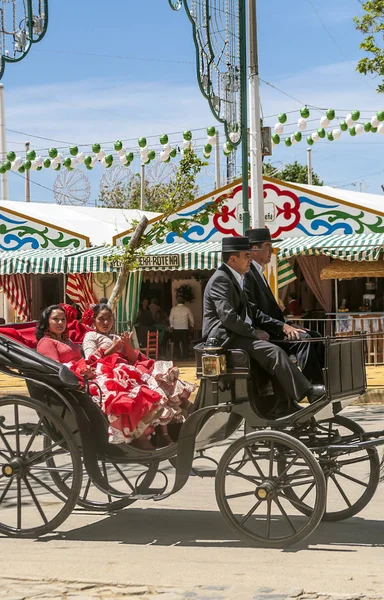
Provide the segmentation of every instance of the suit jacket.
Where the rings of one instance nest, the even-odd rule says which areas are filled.
[[[268,284],[266,285],[263,279],[260,275],[255,266],[252,263],[249,272],[245,275],[244,284],[244,289],[247,295],[248,300],[251,306],[253,315],[257,310],[261,311],[270,317],[273,322],[272,326],[278,328],[278,332],[282,333],[282,328],[285,323],[285,318]]]
[[[202,335],[204,340],[211,338],[216,338],[222,343],[229,342],[231,337],[240,336],[250,338],[257,339],[256,329],[249,324],[245,322],[247,312],[249,316],[258,327],[266,329],[265,325],[274,320],[259,311],[252,312],[245,293],[240,287],[231,270],[224,263],[210,279],[205,289],[204,295],[203,322],[203,328]]]

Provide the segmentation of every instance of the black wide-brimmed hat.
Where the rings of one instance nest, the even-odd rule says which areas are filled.
[[[271,238],[270,230],[267,228],[256,228],[254,229],[250,229],[246,231],[246,235],[250,242],[251,247],[253,244],[267,242],[275,243],[283,240],[282,238],[276,239]]]
[[[245,251],[250,250],[250,242],[248,237],[238,236],[240,237],[226,237],[222,238],[222,253],[229,252],[234,252]]]

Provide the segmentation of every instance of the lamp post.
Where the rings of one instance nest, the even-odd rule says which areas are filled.
[[[11,63],[18,62],[26,56],[31,48],[32,44],[37,43],[42,40],[47,30],[48,22],[48,0],[1,0],[0,7],[0,79],[2,78],[6,63]]]

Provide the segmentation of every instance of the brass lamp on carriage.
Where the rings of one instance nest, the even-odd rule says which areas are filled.
[[[218,340],[214,338],[209,338],[204,346],[204,352],[202,356],[202,373],[203,377],[210,377],[215,378],[227,373],[226,357],[224,348],[219,344]]]

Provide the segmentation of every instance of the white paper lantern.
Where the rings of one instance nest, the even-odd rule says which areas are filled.
[[[160,160],[164,162],[168,159],[169,155],[169,153],[168,153],[164,150],[160,152]]]
[[[229,137],[232,143],[237,144],[239,142],[240,138],[240,133],[238,132],[231,132],[229,135]]]
[[[57,157],[51,161],[51,168],[53,169],[57,168],[58,164],[59,164],[57,160]]]
[[[376,115],[375,115],[371,117],[371,123],[372,127],[377,128],[378,128],[380,123]]]
[[[168,142],[167,144],[163,146],[163,151],[169,155],[172,149],[172,147]]]
[[[144,164],[148,159],[148,148],[146,147],[140,151],[141,159],[141,160]]]
[[[95,156],[93,156],[91,161],[91,165],[89,166],[92,166],[94,168],[96,165],[98,161],[97,157]]]
[[[334,139],[334,140],[338,140],[341,136],[342,133],[340,129],[337,128],[332,131],[332,135]]]
[[[216,136],[208,136],[207,139],[207,143],[208,143],[213,146],[217,145],[216,144]]]
[[[35,160],[37,167],[39,167],[43,166],[44,161],[43,157],[39,156],[35,158]]]
[[[330,122],[326,116],[322,116],[320,120],[320,126],[321,128],[325,128],[329,126]]]
[[[106,167],[107,167],[107,163],[105,159],[105,155],[101,160],[102,161],[100,161],[103,166]]]
[[[23,160],[19,157],[17,157],[11,164],[11,169],[12,171],[16,171],[20,168],[23,163]]]
[[[294,134],[293,133],[290,137],[290,138],[292,145],[297,143],[296,139],[295,138]]]
[[[345,120],[348,126],[349,127],[350,127],[354,126],[354,122],[352,118],[352,115],[350,113],[346,116]]]
[[[300,131],[304,131],[306,129],[307,125],[307,123],[305,119],[303,118],[299,118],[298,123],[298,128]]]
[[[79,163],[76,157],[72,157],[74,158],[71,158],[71,168],[75,168]]]
[[[278,122],[278,123],[275,124],[274,129],[276,133],[280,135],[283,134],[284,130],[284,128],[283,124]]]
[[[203,152],[203,155],[205,159],[209,159],[211,155],[205,152]]]
[[[98,160],[101,161],[103,160],[105,156],[105,151],[103,150],[99,150],[101,151],[96,154]]]
[[[364,128],[362,124],[358,124],[355,126],[356,134],[359,135],[363,134],[364,130]]]
[[[380,125],[378,127],[378,133],[380,134],[384,134],[384,123],[380,123]]]
[[[320,139],[319,135],[317,131],[316,131],[312,133],[311,136],[314,142],[318,142]]]
[[[79,152],[76,157],[77,160],[79,164],[83,164],[84,162],[84,160],[85,156],[83,152]]]
[[[129,161],[127,159],[125,154],[123,155],[121,155],[119,159],[121,164],[124,165],[126,165]]]
[[[58,153],[58,154],[55,160],[56,160],[58,164],[61,164],[62,163],[64,158],[63,159],[63,155],[62,153]]]
[[[123,146],[118,152],[117,150],[117,153],[120,158],[126,155],[126,150]],[[124,164],[126,164],[125,162]]]
[[[36,162],[36,160],[33,160],[31,163],[31,168],[32,170],[36,170],[38,166]]]
[[[192,145],[192,142],[187,140],[184,140],[183,145],[185,149],[190,149]]]

